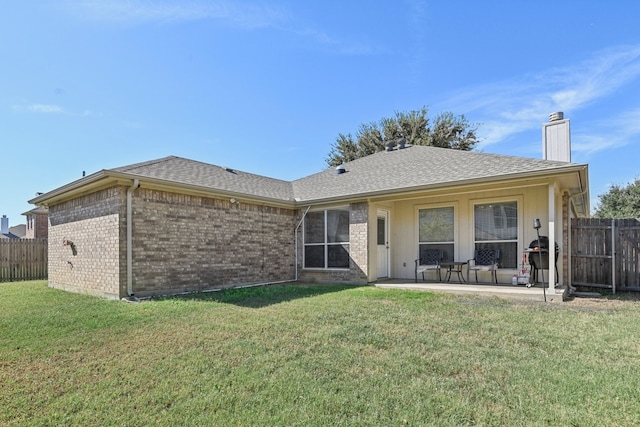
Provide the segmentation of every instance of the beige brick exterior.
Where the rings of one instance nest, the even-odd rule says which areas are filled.
[[[124,261],[122,257],[121,230],[124,224],[122,211],[125,188],[115,187],[51,207],[49,214],[50,223],[48,244],[49,258],[49,285],[56,288],[113,298],[120,297],[120,281],[127,277],[123,275]]]
[[[232,203],[227,199],[223,200],[140,188],[133,192],[132,286],[134,295],[138,297],[215,289],[233,286],[294,280],[294,240],[295,210],[245,203]],[[126,187],[114,187],[50,207],[49,270],[49,283],[52,287],[113,298],[127,297],[126,246]]]
[[[232,203],[227,199],[222,200],[144,189],[136,190],[133,205],[133,266],[134,293],[138,296],[143,296],[169,292],[188,292],[242,285],[294,280],[294,210],[244,203]]]

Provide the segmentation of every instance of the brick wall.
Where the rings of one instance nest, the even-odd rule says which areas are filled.
[[[246,203],[232,203],[227,199],[214,199],[140,188],[134,192],[133,207],[133,288],[136,296],[151,295],[168,292],[187,292],[241,285],[294,280],[294,249],[293,233],[295,225],[294,210]]]
[[[133,193],[133,295],[141,296],[196,291],[241,285],[294,280],[294,210],[194,196],[140,188]],[[49,282],[52,287],[113,298],[126,297],[126,187],[114,187],[51,207],[49,214]]]
[[[48,215],[39,213],[29,213],[26,218],[26,231],[25,238],[33,239],[34,238],[48,238]]]
[[[297,238],[299,239],[298,251],[299,269],[299,281],[304,282],[322,283],[357,284],[366,284],[368,281],[368,241],[369,237],[368,216],[368,203],[355,203],[350,205],[349,249],[350,257],[350,267],[348,270],[332,269],[327,270],[307,269],[302,269],[304,247],[303,245],[302,232],[303,226],[300,227]]]
[[[122,215],[120,210],[123,205],[123,198],[126,190],[122,187],[115,187],[50,207],[49,216],[49,228],[48,251],[49,262],[48,271],[49,285],[56,288],[72,291],[92,294],[117,299],[120,295],[120,283],[123,277],[124,260],[122,259],[119,238],[122,227]]]
[[[163,294],[198,291],[242,285],[286,281],[295,279],[294,228],[302,215],[294,210],[247,203],[232,203],[227,199],[217,199],[153,190],[142,187],[133,192],[133,269],[133,292],[138,297]],[[50,207],[49,214],[49,284],[57,288],[115,298],[126,296],[126,186],[117,186]],[[366,284],[368,271],[368,203],[350,205],[350,270],[299,270],[299,280],[309,282]],[[299,262],[301,263],[303,247],[299,244]],[[297,235],[301,242],[302,226]]]
[[[34,227],[33,234],[34,232],[33,238],[48,238],[48,214],[34,214]]]

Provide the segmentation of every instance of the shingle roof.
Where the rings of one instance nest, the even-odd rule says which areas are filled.
[[[383,151],[344,164],[346,173],[338,175],[333,168],[293,181],[285,181],[173,156],[101,171],[31,200],[30,203],[37,204],[70,191],[76,190],[93,181],[109,175],[122,174],[140,178],[144,183],[144,178],[160,181],[168,185],[181,185],[190,186],[213,192],[223,192],[230,195],[260,198],[288,204],[300,203],[305,204],[323,201],[361,197],[404,191],[416,190],[521,177],[527,175],[539,175],[559,173],[586,166],[563,162],[456,150],[424,146],[409,146],[401,150]]]
[[[576,165],[563,162],[457,150],[425,146],[409,146],[401,150],[383,151],[344,164],[346,172],[338,175],[335,170],[327,170],[292,182],[295,196],[299,201],[310,201],[349,196],[354,196],[444,185],[487,179],[506,178],[512,175],[549,171]]]
[[[203,187],[213,190],[217,190],[285,201],[293,201],[293,190],[290,182],[261,176],[210,164],[173,156],[111,169],[113,171],[131,174],[138,176],[164,180],[179,183]]]
[[[18,238],[24,238],[26,235],[26,224],[18,224],[18,225],[10,227],[9,228],[9,233]]]

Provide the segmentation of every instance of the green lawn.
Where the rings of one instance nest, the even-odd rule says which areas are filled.
[[[584,300],[552,304],[361,287],[327,286],[274,286],[151,300],[130,304],[48,289],[45,282],[0,283],[0,425],[237,426],[355,426],[489,425],[616,426],[640,424],[640,302],[629,298]]]

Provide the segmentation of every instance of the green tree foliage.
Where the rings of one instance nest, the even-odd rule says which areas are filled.
[[[383,118],[377,122],[366,123],[359,126],[355,138],[350,134],[339,134],[326,159],[327,164],[331,167],[384,150],[386,142],[405,138],[408,145],[424,145],[470,151],[478,144],[477,125],[471,125],[463,115],[457,116],[450,112],[440,113],[431,123],[426,106],[421,109],[407,112],[396,112],[393,117]]]
[[[616,185],[612,185],[607,193],[599,195],[599,203],[594,216],[598,218],[640,218],[640,178],[636,178],[633,182],[623,187]]]

